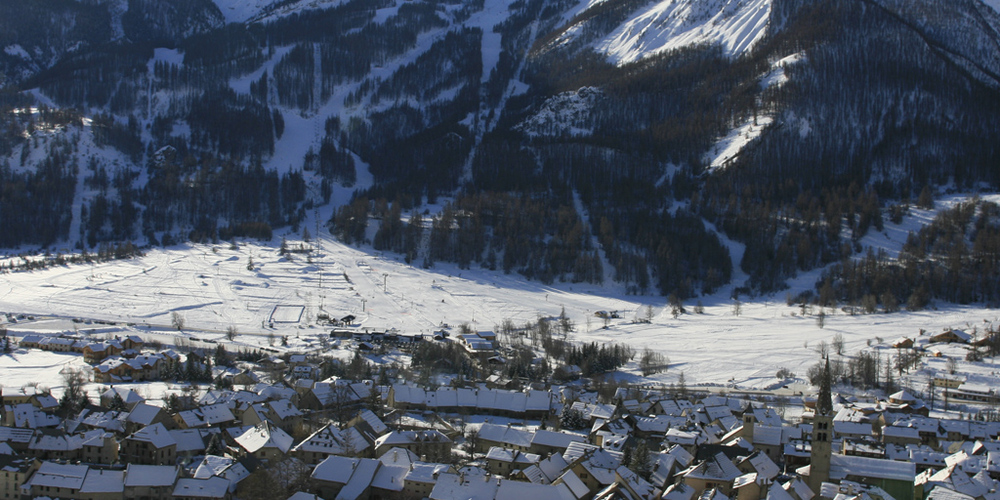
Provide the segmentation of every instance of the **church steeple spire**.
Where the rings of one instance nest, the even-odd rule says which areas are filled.
[[[821,415],[828,415],[832,414],[833,408],[832,401],[831,378],[829,358],[825,358],[825,366],[821,380],[819,392],[816,405],[816,414]]]

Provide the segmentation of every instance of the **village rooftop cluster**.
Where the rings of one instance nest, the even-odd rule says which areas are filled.
[[[555,385],[494,375],[476,380],[451,378],[448,385],[409,382],[384,367],[371,377],[326,376],[336,361],[314,354],[243,353],[240,363],[229,362],[234,353],[178,346],[176,350],[148,345],[138,334],[87,342],[59,336],[25,335],[13,351],[25,357],[40,349],[82,356],[92,372],[67,371],[67,390],[59,400],[38,386],[2,387],[3,415],[0,430],[0,493],[5,498],[123,499],[128,498],[236,499],[241,498],[406,499],[458,500],[481,499],[609,500],[614,499],[722,500],[1000,500],[1000,422],[993,411],[980,411],[975,419],[931,418],[931,405],[903,389],[882,400],[835,396],[829,390],[829,362],[818,394],[787,398],[711,394],[686,387],[609,386],[596,380],[578,379]],[[386,348],[406,350],[423,341],[460,345],[475,365],[506,363],[492,331],[423,337],[386,333],[337,331],[333,336],[362,352]],[[933,381],[947,394],[995,404],[994,390],[965,387],[957,376]],[[184,391],[156,400],[142,396],[140,381],[187,380]],[[939,346],[976,340],[960,330],[917,339],[931,355],[940,354]],[[105,384],[99,401],[90,401],[80,389],[91,380]],[[913,349],[913,338],[898,339],[896,349]]]

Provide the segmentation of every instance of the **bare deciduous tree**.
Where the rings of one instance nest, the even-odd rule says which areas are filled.
[[[834,335],[832,340],[831,345],[834,351],[838,355],[843,355],[845,348],[845,341],[843,335],[839,333]]]
[[[184,329],[185,324],[185,319],[181,314],[176,311],[171,311],[171,325],[179,331]]]

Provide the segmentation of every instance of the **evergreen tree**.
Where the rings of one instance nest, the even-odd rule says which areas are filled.
[[[678,379],[676,387],[676,397],[683,399],[687,398],[688,394],[686,383],[685,376],[683,372],[681,372]]]
[[[571,408],[566,408],[560,417],[560,426],[565,429],[575,430],[582,429],[586,426],[586,422],[584,420],[583,415],[579,410]]]
[[[116,411],[121,412],[127,411],[126,405],[121,395],[116,390],[109,405],[108,409],[112,411]]]
[[[171,393],[167,398],[165,405],[165,411],[168,413],[173,415],[176,414],[182,410],[182,404],[180,399],[176,393]]]
[[[650,451],[645,439],[640,439],[627,465],[628,468],[643,478],[648,479],[652,471],[652,463],[650,457]]]
[[[230,366],[230,358],[224,346],[220,344],[216,348],[213,358],[216,366]]]

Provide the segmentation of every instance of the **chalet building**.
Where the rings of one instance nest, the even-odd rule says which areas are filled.
[[[194,409],[179,412],[174,416],[174,420],[178,427],[182,429],[215,426],[224,426],[233,423],[236,419],[229,407],[225,404],[220,403],[218,404],[200,406]]]
[[[371,490],[372,483],[381,465],[378,460],[371,459],[330,456],[314,468],[310,476],[310,483],[321,498],[365,498]]]
[[[89,343],[84,347],[82,352],[85,362],[92,365],[98,364],[107,358],[120,355],[126,349],[120,341],[115,340],[96,343]]]
[[[175,484],[180,476],[180,470],[178,466],[128,464],[125,471],[124,494],[126,498],[153,500],[167,500],[172,499]]]
[[[80,492],[90,468],[84,465],[61,464],[44,460],[40,465],[35,473],[23,485],[21,490],[29,492],[31,498],[44,497],[55,498],[78,499],[88,498]]]
[[[125,432],[131,435],[142,428],[159,423],[169,430],[175,429],[177,427],[176,423],[170,415],[161,407],[150,405],[143,402],[137,404],[130,410],[125,418]]]
[[[489,449],[486,455],[487,471],[496,475],[506,477],[515,471],[525,469],[534,465],[538,465],[541,459],[540,455],[512,450],[494,446]]]
[[[710,458],[694,465],[679,474],[684,484],[692,488],[697,496],[706,490],[715,489],[725,495],[730,495],[734,488],[736,480],[744,474],[733,462],[729,457],[721,452]]]
[[[106,358],[93,368],[93,377],[95,382],[106,383],[115,383],[154,380],[160,380],[161,372],[165,365],[164,359],[159,353],[151,355],[138,355],[132,358],[116,357]]]
[[[21,487],[42,463],[37,461],[0,453],[0,487],[0,496],[4,499],[18,499],[22,497]]]
[[[482,337],[476,333],[464,334],[459,335],[458,339],[461,344],[470,355],[482,362],[486,362],[488,359],[496,354],[495,346],[493,342]]]
[[[116,500],[123,499],[125,470],[110,470],[94,468],[90,468],[80,489],[80,495],[84,498],[95,500]]]
[[[119,458],[119,445],[114,433],[97,431],[86,433],[81,445],[81,460],[86,463],[97,464],[105,464],[109,465],[118,462]]]
[[[15,406],[27,404],[32,406],[42,411],[49,412],[54,411],[58,406],[58,401],[49,393],[43,392],[36,388],[28,386],[29,387],[4,387],[0,388],[0,396],[3,406]]]
[[[120,454],[122,463],[152,465],[175,464],[177,453],[177,443],[168,430],[161,424],[157,423],[144,428],[123,440],[121,444]]]
[[[452,413],[472,413],[511,417],[540,419],[549,417],[557,406],[557,396],[549,391],[507,391],[496,389],[440,388],[433,391],[427,391],[418,387],[402,384],[395,384],[390,388],[387,400],[389,406],[402,410],[428,410]]]
[[[112,386],[100,395],[100,402],[102,407],[109,408],[114,400],[116,393],[121,399],[125,406],[129,410],[133,409],[137,404],[144,403],[145,399],[135,391],[129,388],[116,388]]]
[[[234,439],[239,446],[243,454],[252,456],[259,461],[277,463],[292,449],[293,438],[279,428],[266,421],[248,428]]]
[[[400,448],[414,453],[431,461],[441,461],[441,459],[450,458],[452,442],[449,438],[439,431],[433,430],[423,431],[393,431],[377,438],[374,445],[376,456],[380,456],[392,448]]]
[[[178,479],[172,492],[172,498],[179,500],[230,500],[233,494],[230,490],[231,482],[225,478],[217,476],[213,476],[208,478],[186,478]]]
[[[964,382],[957,389],[947,389],[947,396],[959,400],[987,403],[995,403],[1000,402],[1000,394],[994,386]]]
[[[893,348],[902,349],[910,349],[914,347],[914,339],[906,337],[901,337],[894,340],[891,344]]]
[[[292,448],[291,454],[307,464],[314,465],[318,464],[331,455],[350,457],[357,457],[374,458],[374,450],[372,446],[355,426],[341,430],[332,424],[327,424],[308,437],[303,441]]]
[[[972,336],[966,332],[962,330],[953,329],[931,336],[929,340],[930,343],[953,343],[968,344],[972,340]]]

